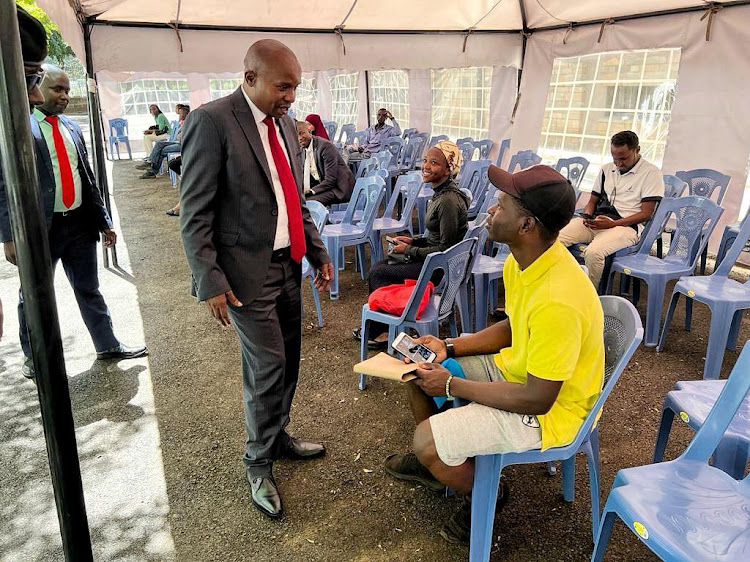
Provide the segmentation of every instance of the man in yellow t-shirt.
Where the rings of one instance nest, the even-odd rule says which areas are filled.
[[[508,318],[478,333],[444,341],[430,335],[417,339],[437,353],[436,362],[420,364],[414,384],[407,385],[410,404],[418,425],[414,438],[415,453],[392,455],[386,460],[385,471],[396,478],[419,482],[436,491],[449,486],[464,494],[464,503],[439,534],[451,542],[469,542],[471,517],[470,494],[474,480],[474,456],[564,446],[573,441],[577,432],[602,390],[604,368],[603,311],[594,287],[570,253],[557,240],[558,232],[571,220],[575,206],[574,190],[565,178],[548,166],[535,166],[514,175],[490,165],[489,180],[504,193],[490,210],[487,226],[491,240],[507,244],[512,252],[504,266],[505,301]],[[432,397],[460,397],[472,404],[439,412]],[[454,356],[466,378],[454,377],[440,362]],[[507,501],[507,485],[503,484],[498,499],[498,509]]]

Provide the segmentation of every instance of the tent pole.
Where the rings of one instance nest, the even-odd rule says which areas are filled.
[[[519,0],[519,4],[522,21],[522,32],[521,57],[520,66],[517,73],[517,94],[516,107],[520,96],[521,82],[523,70],[525,62],[525,57],[527,45],[527,39],[531,32],[527,24],[527,18],[524,0]]]
[[[369,84],[369,71],[365,69],[364,74],[365,78],[366,96],[366,105],[367,125],[369,128],[371,121],[370,95]]]
[[[83,31],[86,65],[86,69],[88,77],[87,84],[91,136],[97,183],[107,210],[112,218],[112,210],[107,176],[106,161],[104,153],[104,141],[102,131],[102,119],[97,85],[94,70],[90,36],[93,27],[87,23],[83,23]],[[119,267],[116,246],[107,249],[102,243],[102,254],[104,266],[108,268],[110,264],[110,251],[112,266],[116,268]]]
[[[55,297],[47,228],[40,202],[40,191],[30,127],[28,97],[22,82],[23,66],[14,0],[0,0],[0,152],[21,284],[36,376],[36,383],[65,560],[69,562],[88,562],[93,560],[90,537],[86,513],[77,447]]]

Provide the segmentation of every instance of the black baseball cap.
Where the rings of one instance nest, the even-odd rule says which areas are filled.
[[[550,231],[558,232],[574,217],[576,200],[575,192],[569,181],[558,172],[549,166],[537,165],[512,174],[494,165],[490,165],[488,172],[489,179],[494,186],[517,199]]]
[[[17,13],[23,60],[25,65],[32,66],[42,66],[47,55],[47,38],[45,30],[41,23],[22,8],[17,5]]]

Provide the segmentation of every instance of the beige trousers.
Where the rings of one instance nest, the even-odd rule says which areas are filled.
[[[143,140],[144,144],[144,148],[147,158],[151,155],[154,143],[160,140],[169,138],[168,134],[157,135],[153,133],[148,133],[150,134],[145,134]]]
[[[583,252],[585,263],[589,271],[589,276],[594,286],[598,288],[599,283],[603,270],[605,258],[618,250],[634,245],[639,239],[638,233],[631,227],[618,226],[613,228],[601,230],[593,230],[585,226],[582,218],[576,217],[559,233],[559,240],[563,245],[568,246],[575,244],[589,244]]]

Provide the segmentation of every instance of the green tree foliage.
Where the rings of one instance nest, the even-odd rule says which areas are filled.
[[[47,32],[48,46],[48,57],[54,61],[59,67],[64,68],[67,59],[68,60],[75,55],[72,50],[67,44],[60,33],[58,28],[38,5],[35,0],[16,0],[17,4],[24,8],[30,14],[41,22]]]

